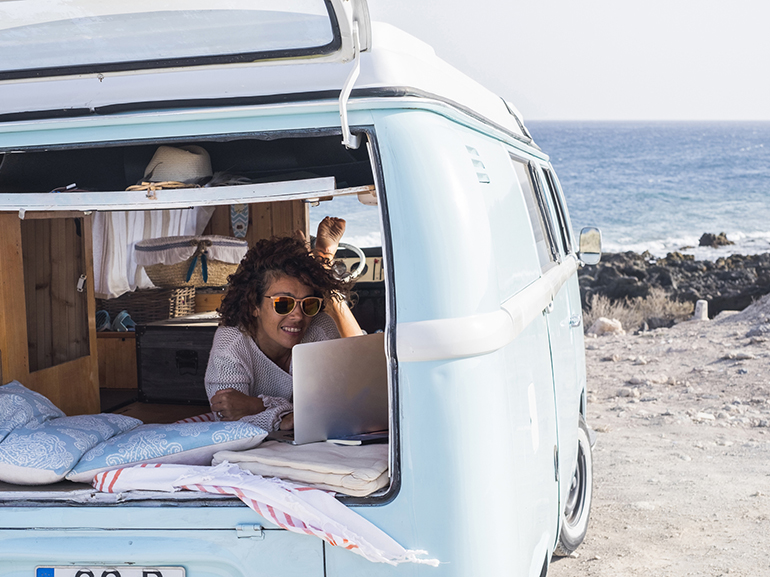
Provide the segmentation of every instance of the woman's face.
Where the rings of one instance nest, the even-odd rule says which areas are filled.
[[[311,321],[311,317],[306,316],[297,304],[289,315],[282,316],[275,312],[271,298],[263,298],[257,309],[253,313],[257,321],[257,342],[262,351],[270,358],[274,360],[276,356],[284,354],[295,345],[301,342]],[[269,285],[265,294],[271,296],[289,296],[299,299],[315,295],[314,290],[295,277],[279,274]]]

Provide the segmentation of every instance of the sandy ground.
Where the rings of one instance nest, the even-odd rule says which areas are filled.
[[[594,497],[587,539],[572,557],[556,559],[550,564],[548,577],[595,576],[770,576],[770,298],[766,297],[739,314],[724,313],[712,321],[691,321],[638,335],[606,335],[586,339],[587,372],[589,395],[588,422],[598,436],[594,452]]]

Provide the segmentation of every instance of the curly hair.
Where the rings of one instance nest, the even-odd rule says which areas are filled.
[[[218,310],[222,318],[222,325],[242,328],[250,331],[256,328],[253,312],[260,304],[270,284],[281,274],[296,278],[309,287],[313,288],[315,296],[326,298],[333,291],[343,290],[342,285],[323,264],[317,260],[309,253],[307,245],[301,240],[287,237],[258,241],[247,253],[242,260],[236,272],[229,277],[227,291]]]

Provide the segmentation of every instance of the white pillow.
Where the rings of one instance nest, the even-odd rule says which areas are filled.
[[[103,471],[144,463],[166,463],[192,465],[210,465],[214,453],[223,450],[239,451],[254,448],[267,436],[267,432],[257,426],[236,420],[235,422],[209,422],[142,425],[131,431],[115,437],[95,447],[85,454],[80,461],[66,477],[70,481],[91,483],[95,475]]]
[[[54,483],[62,480],[85,453],[102,442],[116,435],[134,428],[141,424],[140,420],[122,415],[110,414],[98,414],[49,419],[41,422],[34,419],[10,432],[0,443],[0,481],[26,485]]]

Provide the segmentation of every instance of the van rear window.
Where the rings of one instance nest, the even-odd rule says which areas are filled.
[[[105,2],[82,4],[20,2],[0,3],[0,79],[82,73],[249,61],[333,52],[338,38],[336,23],[324,0],[300,0],[280,4],[266,0],[233,0],[219,4],[201,1],[164,3],[162,10],[154,3],[147,0],[120,4]]]

